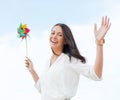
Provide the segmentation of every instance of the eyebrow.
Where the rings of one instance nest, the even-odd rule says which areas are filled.
[[[61,32],[57,32],[57,33],[64,34]],[[51,32],[55,32],[54,30],[51,30]]]

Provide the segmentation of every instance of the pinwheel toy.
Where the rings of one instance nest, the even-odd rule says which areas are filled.
[[[29,36],[29,34],[27,34],[31,31],[29,30],[31,29],[27,28],[27,24],[22,24],[22,22],[19,26],[19,28],[17,30],[19,35],[18,36],[20,39],[21,37],[23,41],[24,38],[26,41],[26,57],[28,57],[28,51],[27,40],[27,36]]]

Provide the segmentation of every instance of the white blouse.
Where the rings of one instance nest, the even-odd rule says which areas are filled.
[[[81,63],[81,61],[73,57],[71,59],[71,63],[67,54],[62,53],[50,67],[50,62],[49,60],[46,67],[45,65],[45,70],[43,74],[41,75],[39,79],[35,84],[35,86],[41,94],[41,100],[68,100],[72,97],[75,96],[77,89],[79,81],[80,74],[81,74],[85,76],[94,80],[100,80],[96,74],[93,67],[90,67],[89,65]]]

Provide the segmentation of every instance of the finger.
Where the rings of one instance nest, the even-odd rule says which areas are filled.
[[[98,25],[94,24],[94,34],[97,35],[95,34],[97,31],[97,26]]]
[[[29,62],[31,62],[31,61],[27,56],[25,60]]]
[[[111,25],[111,23],[107,26],[106,33],[108,31]]]
[[[28,57],[25,57],[25,59],[28,59]]]
[[[104,25],[108,24],[107,23],[107,16],[105,16],[104,21]]]
[[[26,62],[25,61],[25,65],[28,65],[30,63]]]
[[[25,60],[25,63],[29,63],[29,61],[27,60]]]
[[[26,64],[29,64],[30,62],[27,58],[25,61]]]
[[[29,64],[29,62],[27,61],[24,63]]]
[[[102,19],[101,26],[104,25],[104,17],[102,15]]]
[[[111,22],[106,29],[104,36],[105,36],[111,25]]]
[[[106,24],[107,29],[110,25],[110,18],[108,18]]]
[[[31,62],[30,58],[26,57],[28,60],[29,61]]]
[[[28,64],[25,65],[28,69],[29,65]]]
[[[26,56],[25,61],[28,61],[28,58]]]
[[[29,62],[27,62],[25,63],[26,67],[29,67]]]
[[[27,58],[26,56],[25,63],[25,65],[28,69],[30,62],[28,56]]]
[[[29,65],[29,62],[25,62],[25,64]]]
[[[108,30],[111,26],[111,22],[108,27]]]

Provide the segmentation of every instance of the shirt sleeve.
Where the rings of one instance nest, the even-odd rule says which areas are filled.
[[[102,79],[103,78],[99,78],[95,72],[94,67],[92,66],[90,66],[88,70],[89,75],[89,79],[90,78],[97,81],[101,81]]]
[[[96,81],[99,81],[103,78],[99,78],[95,72],[94,67],[87,64],[83,64],[80,60],[77,60],[74,58],[71,65],[71,69],[72,67],[74,71],[75,70],[77,73],[82,75],[86,77]]]
[[[37,90],[41,93],[41,88],[40,79],[38,79],[38,80],[34,85]]]

